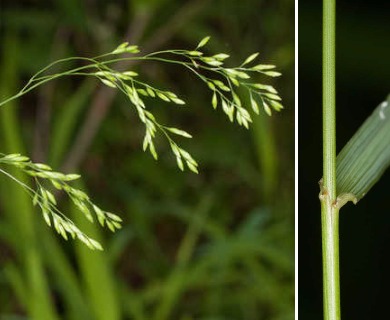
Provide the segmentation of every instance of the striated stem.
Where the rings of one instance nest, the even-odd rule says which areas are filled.
[[[336,199],[336,117],[335,112],[336,108],[335,103],[335,0],[324,0],[323,13],[323,163],[324,179],[323,183],[331,199]]]
[[[336,132],[335,79],[335,22],[336,4],[335,0],[323,0],[323,178],[323,183],[320,194],[321,206],[323,265],[323,278],[324,320],[340,320],[340,299],[339,276],[339,209],[336,202]]]
[[[323,187],[320,196],[322,216],[321,214],[322,237],[323,265],[323,294],[324,316],[324,320],[340,320],[340,297],[339,274],[339,209],[336,203],[330,199],[330,196]]]

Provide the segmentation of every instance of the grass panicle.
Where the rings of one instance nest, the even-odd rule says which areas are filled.
[[[95,240],[91,238],[84,233],[64,214],[60,210],[57,205],[56,191],[61,191],[67,194],[72,203],[78,208],[89,221],[93,222],[95,217],[102,226],[106,226],[113,232],[117,229],[121,228],[122,219],[115,214],[104,211],[91,201],[88,195],[84,192],[71,186],[69,182],[81,178],[76,174],[65,174],[53,171],[48,165],[39,163],[32,162],[28,157],[17,154],[4,154],[0,153],[0,172],[9,177],[20,185],[31,197],[34,205],[40,208],[43,217],[48,226],[53,227],[64,239],[68,240],[68,235],[74,239],[76,238],[86,244],[89,248],[94,249],[102,250],[101,245]],[[34,182],[34,187],[29,186],[8,173],[3,167],[9,166],[14,167],[33,178]]]
[[[203,50],[211,37],[204,37],[194,50],[167,50],[141,55],[138,46],[124,42],[110,52],[93,58],[74,57],[57,60],[35,74],[17,94],[1,102],[0,107],[42,85],[57,78],[68,76],[81,76],[94,77],[110,88],[118,90],[127,97],[130,105],[146,128],[142,146],[144,151],[148,150],[155,160],[159,159],[154,140],[158,132],[166,138],[175,157],[178,168],[183,171],[187,169],[198,174],[198,164],[191,154],[182,148],[176,141],[176,137],[192,138],[191,134],[182,129],[161,124],[147,107],[146,99],[156,99],[179,106],[186,105],[185,100],[169,90],[155,87],[143,81],[135,70],[116,71],[114,65],[124,61],[151,61],[179,65],[193,73],[211,92],[211,104],[214,109],[220,107],[230,120],[246,128],[253,122],[251,113],[259,114],[261,106],[266,114],[270,115],[283,109],[280,96],[273,86],[252,81],[252,74],[260,74],[267,77],[277,77],[281,74],[275,70],[275,66],[268,64],[254,64],[259,53],[254,53],[245,59],[242,64],[236,67],[226,67],[225,62],[230,56],[224,52],[208,56]],[[55,172],[47,165],[32,162],[29,158],[18,154],[0,154],[0,172],[15,181],[29,193],[35,206],[39,207],[45,221],[67,240],[69,236],[78,239],[92,249],[103,249],[99,243],[85,234],[58,208],[55,193],[64,192],[89,221],[93,222],[95,217],[102,226],[107,226],[112,232],[121,227],[121,219],[116,215],[102,210],[90,200],[89,196],[81,190],[72,187],[69,182],[78,179],[79,175]],[[6,171],[6,166],[14,166],[34,179],[34,187],[29,186],[16,178]],[[250,104],[249,109],[244,105],[237,88],[244,88],[249,98]],[[49,70],[64,68],[70,63],[83,65],[52,74]]]

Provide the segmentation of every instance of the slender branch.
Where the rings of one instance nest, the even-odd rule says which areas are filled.
[[[96,134],[101,123],[110,109],[113,100],[116,93],[105,86],[100,85],[97,89],[86,118],[71,148],[62,165],[62,170],[66,172],[74,170],[81,162],[88,150]],[[178,11],[167,24],[155,32],[154,36],[145,42],[143,47],[146,52],[152,51],[156,48],[162,45],[170,39],[174,33],[203,8],[207,0],[200,0],[195,2],[191,2]],[[144,30],[138,29],[136,33],[132,34],[132,29],[130,25],[128,34],[133,36],[131,40],[134,43],[138,42],[138,38],[142,37]],[[128,67],[136,62],[127,61],[118,64],[118,69]],[[146,28],[146,24],[142,27]]]
[[[339,276],[339,237],[338,232],[339,210],[335,204],[336,194],[336,142],[335,87],[335,13],[336,9],[335,4],[336,0],[323,0],[323,182],[320,195],[322,215],[322,239],[323,261],[323,283],[324,305],[324,320],[340,320],[340,299]]]

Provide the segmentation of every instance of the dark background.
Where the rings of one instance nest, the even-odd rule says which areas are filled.
[[[299,319],[322,319],[322,281],[320,223],[320,207],[318,199],[318,182],[321,177],[322,167],[321,105],[322,5],[321,1],[301,1],[299,5],[299,152],[298,160],[299,174],[299,233],[298,237],[299,281],[298,297],[299,301]],[[337,64],[337,148],[338,152],[372,111],[390,92],[390,30],[389,15],[390,5],[388,1],[337,1],[337,44],[336,48]],[[389,200],[390,176],[388,171],[380,181],[356,206],[349,204],[342,208],[340,215],[340,251],[341,301],[342,319],[371,319],[388,317],[390,253],[390,205]]]

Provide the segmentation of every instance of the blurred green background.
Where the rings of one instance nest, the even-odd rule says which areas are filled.
[[[321,50],[322,46],[322,1],[300,0],[299,5],[299,80],[298,168],[299,172],[298,247],[299,270],[298,303],[299,319],[322,319],[322,270],[319,190],[318,183],[322,174],[322,122],[321,118],[322,102],[321,92],[322,88]],[[337,129],[337,151],[339,152],[363,122],[390,92],[389,78],[390,70],[389,15],[390,1],[351,1],[341,0],[337,2],[336,43]],[[390,210],[389,197],[390,181],[388,171],[382,178],[355,207],[351,202],[342,208],[340,215],[340,266],[341,288],[341,313],[343,319],[381,319],[388,318],[388,302],[390,282],[390,257],[388,248],[390,244]]]
[[[105,252],[92,252],[79,243],[64,241],[47,227],[25,193],[3,175],[0,179],[0,319],[68,320],[163,319],[225,319],[294,319],[294,0],[249,0],[245,1],[201,0],[186,1],[166,0],[100,1],[96,0],[10,1],[1,2],[0,99],[16,93],[30,76],[55,59],[71,56],[92,56],[109,51],[125,40],[138,44],[144,52],[170,48],[192,48],[206,35],[213,36],[208,48],[210,53],[226,52],[232,56],[231,63],[238,64],[250,54],[260,50],[260,62],[276,64],[284,76],[272,81],[283,98],[286,109],[270,118],[262,114],[249,131],[230,124],[224,113],[212,111],[209,91],[185,71],[156,64],[140,64],[135,67],[145,80],[178,93],[188,101],[187,108],[177,108],[154,102],[154,112],[162,121],[185,129],[195,137],[182,143],[200,163],[200,175],[179,171],[164,141],[157,142],[161,157],[157,163],[142,149],[143,127],[124,98],[94,81],[81,78],[61,79],[50,83],[0,109],[0,152],[19,152],[63,170],[82,173],[84,187],[99,206],[119,214],[125,220],[123,229],[113,234],[87,222],[64,201],[60,206],[89,234],[100,240],[105,248]],[[259,77],[258,82],[271,81]]]

